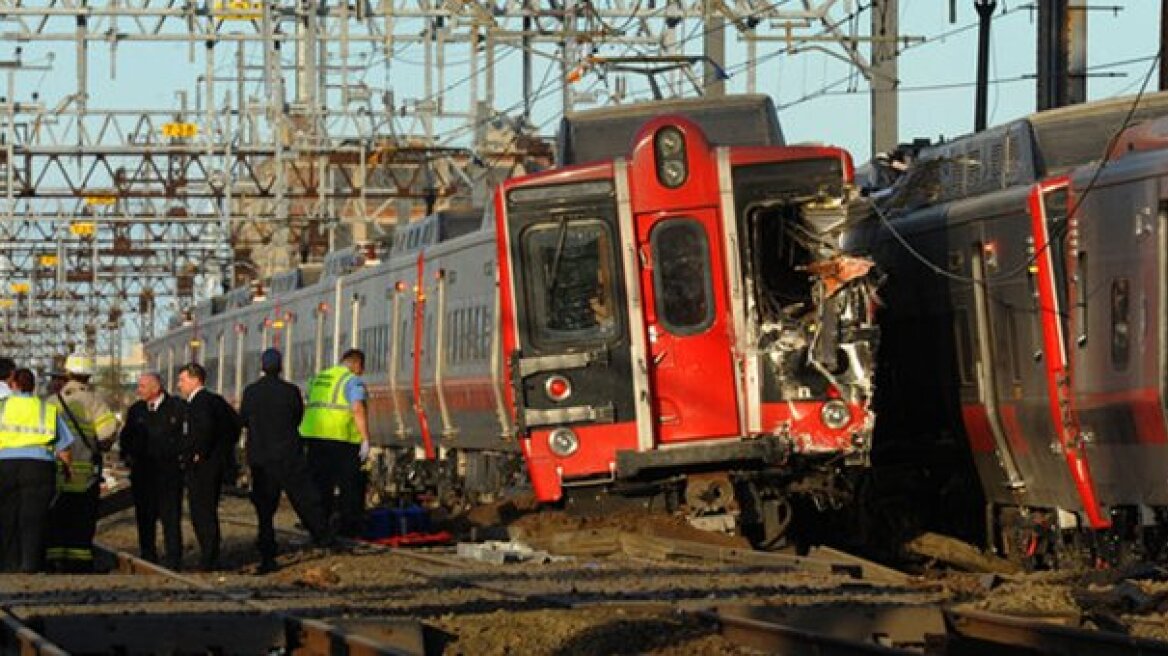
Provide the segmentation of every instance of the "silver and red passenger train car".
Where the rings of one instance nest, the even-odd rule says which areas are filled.
[[[261,348],[274,344],[291,353],[289,377],[300,382],[351,345],[366,350],[375,442],[383,447],[373,477],[390,496],[429,492],[450,501],[482,499],[527,478],[538,501],[553,503],[603,492],[663,499],[702,526],[746,531],[765,543],[781,538],[795,507],[833,507],[848,501],[850,473],[866,466],[873,420],[869,405],[875,333],[866,263],[841,255],[837,241],[851,209],[853,168],[847,152],[831,147],[783,145],[779,133],[752,135],[731,102],[671,105],[669,114],[648,120],[611,156],[505,181],[487,212],[441,212],[397,231],[387,262],[330,261],[318,280],[272,281],[267,299],[218,299],[147,348],[152,363],[169,372],[190,357],[207,363],[213,384],[232,397],[255,376]],[[578,129],[571,134],[580,148],[594,153],[599,146]],[[760,100],[745,100],[756,119]]]
[[[879,200],[880,213],[847,237],[850,246],[873,257],[886,275],[882,295],[875,466],[886,499],[896,487],[926,523],[984,537],[1004,554],[1032,567],[1111,561],[1163,550],[1168,512],[1168,305],[1168,125],[1155,117],[1168,115],[1168,95],[1118,99],[1042,113],[922,151],[906,175]]]

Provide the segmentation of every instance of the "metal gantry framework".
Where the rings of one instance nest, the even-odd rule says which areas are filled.
[[[643,97],[721,93],[732,76],[740,91],[767,90],[758,77],[759,62],[780,54],[820,49],[889,84],[889,54],[901,40],[894,30],[868,36],[859,26],[864,7],[852,0],[477,0],[0,0],[0,43],[15,44],[0,109],[0,349],[41,363],[79,345],[116,355],[127,341],[150,338],[168,313],[189,306],[218,287],[241,283],[236,274],[266,275],[349,239],[373,238],[439,204],[483,202],[492,184],[548,156],[548,146],[539,139],[559,114],[585,105],[627,102]],[[148,46],[182,55],[175,107],[145,110],[131,98],[103,99],[101,81],[140,75],[144,65],[119,53]],[[72,76],[72,88],[49,100],[22,90],[23,81],[50,68],[59,84]],[[862,43],[881,43],[878,65],[871,66]]]

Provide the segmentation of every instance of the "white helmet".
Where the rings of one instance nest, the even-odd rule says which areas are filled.
[[[67,357],[64,368],[68,373],[78,375],[93,375],[95,367],[94,358],[89,354],[82,352],[76,352]]]

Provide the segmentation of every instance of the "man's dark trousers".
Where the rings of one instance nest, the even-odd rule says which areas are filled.
[[[36,573],[43,570],[50,508],[56,487],[56,466],[54,462],[34,459],[0,459],[0,570],[7,572]]]
[[[100,497],[100,483],[93,479],[84,491],[59,491],[50,513],[49,546],[47,552],[50,569],[61,572],[74,573],[88,573],[93,571],[93,548]]]
[[[159,516],[159,496],[157,486],[157,473],[154,467],[144,464],[135,464],[131,469],[130,478],[130,488],[134,505],[140,551],[140,556],[147,561],[157,563],[158,555],[156,539]]]
[[[328,533],[327,517],[324,512],[319,495],[302,457],[297,453],[289,456],[263,462],[254,462],[249,464],[252,480],[251,499],[256,509],[258,524],[257,547],[263,559],[269,560],[275,557],[277,549],[273,524],[273,517],[278,507],[281,491],[286,493],[296,513],[304,523],[305,527],[316,540],[323,540]]]
[[[200,568],[208,570],[216,568],[218,564],[221,540],[218,510],[225,467],[225,463],[222,457],[211,457],[205,461],[194,464],[187,473],[188,499],[191,519],[200,549]]]
[[[335,440],[311,438],[303,440],[306,444],[309,466],[323,506],[325,517],[331,518],[335,512],[338,516],[337,533],[347,537],[359,537],[364,531],[364,477],[360,468],[359,445]],[[339,490],[338,496],[333,490]]]

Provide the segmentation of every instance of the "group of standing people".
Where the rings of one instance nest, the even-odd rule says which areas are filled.
[[[0,549],[0,571],[31,573],[43,571],[84,572],[93,570],[92,542],[96,528],[103,453],[109,449],[117,432],[117,417],[88,383],[93,371],[93,358],[74,354],[66,359],[64,371],[55,372],[46,398],[35,397],[36,376],[29,368],[18,368],[12,358],[0,357]]]
[[[190,363],[179,369],[177,385],[181,398],[166,393],[160,375],[152,373],[141,374],[137,386],[138,401],[129,408],[120,440],[122,458],[130,468],[131,491],[134,499],[141,557],[158,563],[157,524],[162,523],[166,566],[175,570],[182,566],[182,500],[185,492],[188,498],[191,521],[200,550],[199,568],[210,571],[218,567],[221,545],[218,506],[226,472],[230,471],[242,425],[238,414],[223,397],[205,388],[206,372],[200,364]]]
[[[36,397],[36,374],[0,356],[0,572],[91,572],[104,455],[117,439],[130,476],[141,556],[158,563],[157,526],[162,523],[164,565],[175,570],[183,566],[182,503],[185,492],[200,554],[199,568],[210,572],[219,566],[221,539],[218,507],[226,475],[234,470],[236,445],[243,428],[248,429],[247,458],[252,484],[251,497],[258,519],[257,547],[261,556],[260,571],[276,570],[277,543],[272,521],[284,492],[317,546],[332,546],[337,535],[358,536],[364,524],[364,476],[360,468],[370,451],[362,350],[347,350],[338,365],[319,372],[310,383],[306,403],[299,387],[281,379],[282,355],[274,348],[261,354],[262,377],[243,391],[239,413],[223,397],[205,388],[206,370],[193,361],[179,369],[177,385],[180,396],[168,394],[158,373],[144,373],[137,382],[137,401],[128,410],[120,433],[117,417],[89,384],[94,365],[92,357],[69,356],[62,371],[52,373],[46,397]]]
[[[355,349],[344,353],[341,364],[319,373],[311,383],[306,405],[299,387],[281,379],[282,355],[274,348],[261,354],[261,378],[244,389],[238,414],[221,396],[205,388],[206,371],[195,362],[182,367],[177,378],[181,399],[167,394],[157,373],[142,374],[137,384],[138,401],[129,409],[121,436],[121,452],[130,469],[141,555],[148,560],[158,561],[156,525],[163,524],[165,566],[177,570],[182,560],[181,503],[185,483],[192,522],[200,548],[200,569],[211,570],[217,568],[221,542],[218,514],[219,498],[226,472],[232,469],[236,441],[242,427],[247,429],[246,455],[252,483],[251,497],[258,519],[257,547],[261,556],[259,572],[275,571],[277,550],[273,520],[282,493],[286,493],[300,520],[318,546],[332,546],[336,535],[357,535],[363,524],[364,485],[360,465],[369,452],[365,386],[360,377],[364,369],[364,353]]]

